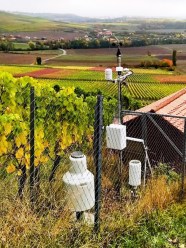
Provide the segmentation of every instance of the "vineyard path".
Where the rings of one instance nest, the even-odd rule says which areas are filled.
[[[53,57],[43,60],[42,64],[43,63],[44,63],[48,61],[62,56],[67,55],[67,54],[66,50],[62,49],[57,49],[59,50],[63,52],[63,53]],[[33,64],[34,63],[30,64],[33,65]]]

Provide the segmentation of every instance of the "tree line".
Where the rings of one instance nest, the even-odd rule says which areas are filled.
[[[37,50],[47,50],[68,49],[81,49],[102,48],[106,48],[115,47],[117,43],[113,42],[112,41],[111,43],[109,39],[98,39],[98,38],[87,40],[84,38],[78,38],[80,39],[70,40],[57,40],[47,41],[49,40],[43,41],[32,41],[28,42],[29,47],[27,48],[17,48],[15,47],[13,42],[11,41],[0,41],[0,51],[8,52],[9,51],[15,51],[26,50],[30,51]],[[138,38],[134,37],[136,38],[131,38],[128,40],[125,39],[121,41],[122,46],[127,47],[138,47],[151,45],[172,44],[186,44],[186,38],[176,38],[163,39],[151,38],[147,39],[143,38]]]

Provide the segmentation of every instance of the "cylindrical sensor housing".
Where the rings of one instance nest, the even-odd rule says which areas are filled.
[[[108,68],[106,69],[105,70],[105,80],[110,81],[112,81],[113,80],[112,69]]]
[[[70,159],[71,164],[70,168],[68,172],[64,174],[63,179],[64,185],[65,183],[66,191],[67,207],[73,211],[80,212],[88,210],[92,208],[95,204],[95,196],[94,179],[94,175],[87,169],[87,165],[86,156],[80,152],[75,152],[71,154]]]
[[[137,187],[137,186],[141,185],[141,162],[138,160],[131,160],[129,163],[129,185],[134,186],[132,187]]]

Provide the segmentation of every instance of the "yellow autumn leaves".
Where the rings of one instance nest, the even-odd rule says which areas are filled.
[[[18,135],[14,137],[14,141],[16,146],[15,157],[17,160],[18,167],[22,166],[26,166],[28,170],[30,166],[30,147],[28,141],[28,133],[25,126],[22,126],[23,130],[23,131],[18,134]],[[48,146],[48,142],[44,140],[44,132],[42,128],[36,128],[35,133],[35,159],[34,163],[36,167],[37,166],[48,161],[48,156],[44,155],[44,151]],[[1,147],[0,145],[0,155],[3,154],[7,154],[8,150],[8,146],[12,143],[11,142],[7,142],[7,138],[4,134],[3,136],[0,136],[0,141],[2,145]],[[17,170],[16,166],[12,163],[10,163],[6,168],[7,173],[12,173],[16,171],[17,171],[17,175],[19,176],[22,174],[21,170]],[[12,127],[9,124],[5,126],[7,127],[6,135],[9,135],[11,131]]]
[[[13,128],[11,123],[6,123],[5,127],[6,131],[3,136],[0,136],[0,144],[1,142],[0,151],[0,155],[7,154],[14,146],[14,155],[16,159],[15,164],[11,163],[6,167],[7,173],[12,173],[16,171],[18,175],[21,175],[21,171],[17,169],[24,165],[28,170],[30,166],[30,147],[28,139],[28,132],[25,125],[21,124],[22,131],[13,138],[12,142],[7,141],[7,137],[11,132]],[[75,125],[66,121],[62,123],[60,134],[59,132],[59,145],[60,151],[65,149],[71,145],[76,142],[81,142],[81,138],[83,130],[81,130]],[[44,131],[42,127],[37,127],[35,130],[35,159],[34,163],[36,167],[42,164],[46,164],[50,158],[45,154],[45,150],[49,147],[49,142],[45,138]]]
[[[8,143],[5,135],[1,135],[3,136],[0,136],[0,156],[1,156],[7,153],[9,145]]]
[[[60,135],[59,144],[62,151],[74,143],[78,141],[81,142],[81,132],[76,125],[75,125],[71,123],[66,122],[68,121],[64,121],[62,127]]]
[[[21,147],[16,151],[15,156],[17,160],[20,165],[25,165],[27,169],[29,169],[30,159],[30,155],[29,153],[25,153],[25,151],[23,147]],[[20,176],[21,176],[22,173],[21,170],[18,170],[17,169],[15,165],[12,163],[10,163],[6,168],[7,173],[9,174],[15,172],[17,170],[17,175]]]
[[[24,155],[24,149],[22,147],[18,149],[15,155],[18,160],[22,159],[22,158]]]
[[[15,172],[16,168],[15,165],[11,164],[9,164],[6,168],[7,173],[9,174]]]
[[[14,164],[10,163],[6,168],[7,173],[10,174],[16,171],[16,168]],[[22,175],[22,171],[20,169],[17,171],[17,175],[20,176]]]
[[[6,123],[2,126],[4,126],[4,135],[6,136],[10,134],[12,130],[12,126],[11,123]]]
[[[3,135],[0,135],[0,156],[2,156],[2,155],[7,153],[9,146],[9,142],[8,144],[6,136],[10,134],[12,130],[12,125],[9,123],[3,123],[4,132]]]
[[[36,167],[37,166],[40,164],[45,163],[48,161],[48,157],[45,155],[44,154],[45,149],[49,146],[48,142],[44,140],[44,130],[42,128],[38,128],[37,130],[36,128],[35,134],[36,138],[35,147],[35,159],[34,163]]]
[[[21,132],[16,138],[15,136],[15,141],[16,145],[18,148],[22,145],[26,145],[28,142],[27,137],[27,133],[28,132],[25,131]]]

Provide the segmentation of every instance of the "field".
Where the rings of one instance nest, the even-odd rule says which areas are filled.
[[[48,32],[56,30],[66,31],[67,30],[69,31],[70,29],[74,31],[77,29],[79,30],[83,30],[88,27],[85,25],[81,25],[73,23],[71,24],[62,22],[52,21],[43,18],[27,16],[25,15],[18,15],[4,12],[0,11],[0,17],[1,21],[0,26],[1,33],[7,33],[11,32],[13,34],[17,34],[17,32],[26,32],[25,35],[33,34],[30,36],[33,36],[32,37],[40,35],[39,32],[42,31],[42,32],[46,31]]]
[[[27,67],[29,66],[0,66],[0,72],[8,72],[12,74],[13,75],[24,73],[28,73],[29,71],[29,73],[35,71],[41,70],[42,69],[37,67],[31,66]]]
[[[18,43],[14,42],[13,45],[15,49],[20,50],[18,49],[22,50],[25,50],[29,48],[29,47],[28,43]]]
[[[151,100],[149,101],[157,100],[173,93],[177,91],[186,87],[186,85],[184,84],[168,84],[162,85],[155,83],[129,83],[127,88],[123,88],[123,94],[128,94],[132,97],[139,100]],[[109,96],[117,96],[117,86],[112,83],[102,82],[96,81],[98,82],[92,81],[93,82],[87,81],[76,80],[74,81],[61,80],[39,79],[38,81],[43,84],[53,85],[53,86],[57,84],[61,87],[67,87],[71,86],[76,88],[77,87],[81,88],[87,92],[95,92],[99,89],[104,95]]]
[[[41,57],[43,61],[43,65],[54,66],[76,66],[103,67],[107,66],[111,67],[115,67],[117,65],[116,54],[117,49],[112,47],[113,48],[87,49],[66,49],[66,55],[61,55],[63,54],[60,50],[38,51],[22,51],[7,53],[0,52],[0,64],[6,64],[29,65],[35,63],[37,55]],[[123,47],[121,48],[122,58],[122,63],[124,66],[133,67],[139,66],[141,62],[157,62],[162,59],[171,59],[173,48],[178,49],[177,56],[177,71],[184,74],[186,72],[185,65],[186,49],[186,45],[181,45],[179,50],[178,46],[161,45],[163,46],[156,46],[134,47],[129,48]],[[162,70],[160,70],[158,74],[162,74]],[[150,51],[151,56],[147,56]],[[151,73],[151,71],[148,72]]]
[[[50,28],[52,29],[57,27],[58,25],[57,23],[51,22],[47,20],[39,18],[35,18],[22,16],[21,15],[19,16],[2,12],[0,12],[0,16],[1,20],[0,27],[1,32],[3,32],[24,31],[25,27],[25,23],[26,25],[26,30],[29,31],[34,31],[42,29],[45,30]],[[29,22],[29,26],[28,24]]]
[[[0,64],[22,64],[24,65],[34,63],[37,56],[41,56],[43,61],[46,59],[52,58],[43,64],[54,66],[63,66],[70,65],[75,66],[81,65],[81,66],[85,65],[92,66],[116,66],[117,62],[116,57],[116,48],[104,48],[102,49],[69,49],[66,51],[67,55],[52,59],[53,55],[62,55],[61,51],[35,51],[15,53],[0,53]],[[149,47],[129,48],[121,48],[122,58],[122,63],[129,65],[127,66],[139,65],[141,61],[157,61],[159,56],[167,57],[167,50],[157,46],[147,46]],[[151,51],[152,56],[148,56],[148,51]],[[169,56],[172,54],[169,50]]]
[[[20,65],[27,65],[35,63],[37,55],[38,54],[23,54],[21,53],[17,54],[13,54],[9,53],[5,54],[1,52],[0,53],[0,64],[6,65],[10,64],[9,65],[13,64]],[[47,55],[43,55],[42,57],[43,59],[47,59],[51,56]]]
[[[6,71],[11,73],[17,77],[30,76],[35,78],[44,85],[54,85],[58,84],[60,87],[67,86],[79,87],[88,92],[96,92],[98,89],[102,91],[102,93],[108,96],[110,95],[117,96],[117,85],[110,82],[106,82],[104,76],[104,67],[98,67],[68,66],[61,67],[33,66],[1,66],[0,71]],[[172,72],[164,70],[156,69],[139,69],[133,68],[133,74],[127,79],[128,87],[123,87],[123,93],[129,94],[132,98],[140,100],[150,101],[157,100],[168,95],[173,93],[183,88],[185,88],[186,84],[186,75],[177,75]],[[113,79],[117,76],[115,71],[113,67]]]

